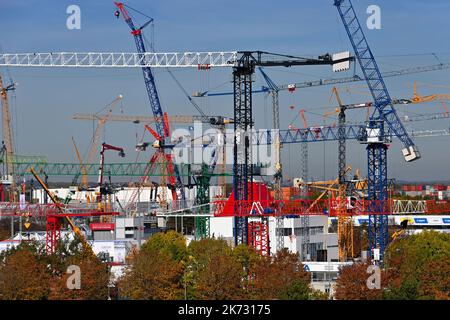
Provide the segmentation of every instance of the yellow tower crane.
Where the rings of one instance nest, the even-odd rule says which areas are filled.
[[[338,119],[339,117],[338,148],[338,180],[339,184],[338,189],[338,207],[337,211],[338,221],[338,241],[339,261],[345,261],[348,257],[352,258],[355,256],[353,243],[354,239],[353,224],[353,218],[347,216],[347,199],[346,195],[347,191],[346,188],[346,160],[345,121],[346,123],[345,115],[345,111],[347,108],[343,103],[336,87],[333,87],[332,91],[332,95],[334,94],[339,105],[339,112]]]
[[[65,219],[75,235],[80,240],[82,245],[86,252],[90,254],[91,255],[95,256],[91,246],[88,243],[86,239],[80,229],[77,227],[69,216],[65,216]],[[59,211],[64,214],[64,210],[63,206],[56,198],[39,176],[36,172],[33,167],[29,169],[31,170],[30,171],[34,177],[42,187],[53,203],[57,206]]]
[[[98,153],[98,149],[100,137],[103,129],[105,125],[109,120],[114,109],[118,102],[122,100],[123,96],[118,94],[118,97],[109,104],[110,108],[108,110],[104,115],[96,117],[97,122],[97,126],[94,133],[92,141],[85,164],[91,164],[93,160],[95,155]],[[85,171],[82,167],[82,178],[81,187],[86,190],[89,186],[88,178]]]
[[[445,114],[448,118],[449,114],[449,111],[447,106],[444,101],[446,100],[450,100],[450,94],[435,94],[424,96],[419,95],[417,91],[417,83],[415,80],[414,82],[413,97],[411,100],[414,104],[426,102],[438,101],[441,103],[445,110]]]
[[[2,77],[0,74],[0,92],[2,107],[2,121],[3,143],[3,148],[5,148],[5,160],[7,169],[7,173],[6,177],[8,181],[10,177],[10,201],[16,201],[15,189],[14,170],[13,160],[14,154],[14,148],[12,131],[11,122],[10,112],[8,98],[8,91],[15,90],[15,84],[4,87]]]

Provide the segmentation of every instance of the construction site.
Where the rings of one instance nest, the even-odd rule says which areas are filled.
[[[448,120],[450,53],[429,53],[446,50],[431,38],[426,47],[392,47],[392,37],[401,38],[408,35],[370,29],[365,5],[347,0],[329,0],[319,6],[326,9],[317,23],[308,18],[316,38],[324,37],[323,44],[288,44],[309,41],[295,29],[265,47],[242,35],[235,42],[259,50],[220,50],[233,45],[234,29],[227,34],[228,42],[215,48],[216,40],[206,38],[198,52],[184,37],[198,29],[212,27],[194,18],[188,27],[165,33],[173,38],[161,42],[159,33],[172,22],[165,8],[139,1],[102,3],[100,12],[83,11],[81,30],[64,31],[72,39],[63,41],[58,49],[59,36],[50,33],[21,46],[0,38],[0,86],[2,117],[0,208],[0,253],[5,253],[25,242],[40,243],[48,256],[57,254],[61,243],[78,239],[82,247],[100,258],[117,281],[127,271],[132,257],[155,235],[176,231],[189,243],[209,239],[221,239],[231,248],[246,245],[260,256],[270,258],[284,250],[296,256],[308,275],[313,289],[335,299],[336,282],[343,267],[364,263],[384,268],[389,248],[423,232],[450,233],[450,178],[448,169],[450,128]],[[99,13],[103,27],[85,42],[82,32],[92,32],[89,20]],[[11,17],[1,23],[2,29],[12,32]],[[269,24],[281,24],[283,17],[274,16]],[[317,26],[327,19],[333,29]],[[389,15],[386,10],[384,29],[389,29]],[[103,42],[116,42],[102,51]],[[190,294],[184,282],[184,299]],[[450,257],[443,259],[448,268]]]

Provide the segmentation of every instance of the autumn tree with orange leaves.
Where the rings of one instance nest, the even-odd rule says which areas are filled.
[[[377,300],[382,299],[382,288],[386,281],[386,274],[384,271],[381,275],[381,289],[370,289],[367,285],[367,279],[373,273],[367,273],[368,267],[372,265],[369,261],[364,263],[354,263],[354,264],[342,267],[339,272],[339,276],[336,282],[334,298],[341,300]]]
[[[38,300],[47,299],[50,292],[50,275],[43,260],[39,258],[34,246],[23,243],[19,248],[3,253],[0,258],[0,300]]]
[[[185,256],[186,246],[183,236],[174,232],[169,232],[165,234],[161,233],[153,236],[142,246],[140,250],[134,252],[128,259],[130,264],[124,275],[118,284],[121,295],[123,297],[136,300],[170,300],[181,299],[183,291],[181,281],[184,268],[184,264],[182,260]]]
[[[283,249],[272,257],[263,257],[256,263],[252,272],[252,278],[249,284],[249,297],[253,299],[264,299],[303,300],[310,299],[313,292],[309,286],[310,282],[310,274],[304,270],[302,263],[299,260],[298,254],[289,253],[287,249]]]
[[[84,249],[79,240],[69,241],[59,241],[55,253],[47,254],[43,243],[31,242],[23,242],[16,247],[5,251],[0,255],[0,299],[16,300],[33,300],[37,299],[44,300],[106,300],[108,296],[109,273],[108,266],[91,253]],[[79,266],[81,271],[81,289],[69,289],[67,285],[67,279],[71,274],[66,273],[67,268],[71,265]]]
[[[49,299],[54,300],[104,300],[108,299],[108,291],[109,275],[108,266],[95,257],[93,256],[88,258],[82,259],[72,258],[67,260],[67,266],[74,265],[78,266],[80,269],[80,275],[81,285],[80,289],[69,289],[67,286],[67,281],[71,273],[63,273],[61,276],[53,278],[51,294],[50,294]]]
[[[203,300],[232,300],[245,298],[242,282],[242,266],[229,254],[218,254],[216,253],[211,255],[207,262],[199,272],[198,272],[196,280],[196,291],[195,298]]]

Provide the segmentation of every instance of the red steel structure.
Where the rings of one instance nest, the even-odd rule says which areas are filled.
[[[226,200],[217,200],[213,202],[214,206],[214,217],[225,217],[234,216],[233,211],[233,206],[238,205],[243,208],[241,212],[240,216],[245,217],[254,217],[269,216],[277,217],[279,216],[290,217],[310,215],[326,215],[332,217],[338,216],[338,199],[333,198],[331,199],[312,200],[308,199],[282,200],[235,200],[230,198]],[[350,204],[347,202],[347,210],[345,216],[368,215],[370,206],[376,204],[380,205],[378,200],[364,200],[356,200]],[[426,200],[426,204],[424,214],[443,214],[450,213],[450,201]],[[393,200],[384,201],[383,210],[377,213],[381,215],[389,215],[393,214]]]
[[[63,224],[63,220],[67,220],[74,217],[94,217],[106,215],[110,216],[119,215],[119,212],[103,212],[95,211],[88,207],[66,206],[59,204],[36,204],[22,203],[0,202],[0,217],[11,216],[41,218],[46,219],[46,253],[54,253],[58,242],[61,238],[61,229]]]
[[[141,178],[139,186],[133,193],[127,206],[132,206],[136,204],[136,200],[140,192],[140,188],[146,183],[148,182],[149,177],[154,172],[157,163],[161,163],[160,170],[162,170],[161,174],[160,185],[162,187],[161,200],[162,205],[166,202],[166,191],[165,187],[168,185],[172,187],[172,199],[177,200],[176,186],[177,184],[175,167],[172,153],[165,153],[165,149],[173,148],[173,145],[165,145],[165,139],[170,137],[170,130],[167,113],[163,114],[164,131],[163,129],[164,137],[160,135],[148,125],[144,125],[145,129],[152,134],[152,136],[157,140],[151,145],[157,150],[150,159],[149,164],[146,168],[145,173]]]
[[[261,221],[249,221],[248,226],[248,244],[252,246],[257,252],[264,256],[270,256],[269,235],[269,231],[268,224]]]
[[[61,234],[62,220],[69,220],[66,218],[79,217],[83,217],[108,216],[119,215],[119,212],[111,212],[85,211],[87,212],[71,213],[59,213],[47,215],[46,226],[46,252],[49,254],[55,252],[58,242],[61,238]]]

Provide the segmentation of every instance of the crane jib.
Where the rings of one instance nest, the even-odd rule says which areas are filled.
[[[355,54],[374,100],[374,104],[379,114],[379,118],[383,120],[397,137],[404,145],[402,152],[406,161],[414,161],[421,157],[418,149],[413,142],[399,118],[394,108],[388,91],[382,76],[357,17],[352,4],[350,0],[335,0],[334,4],[337,8],[355,53]]]

